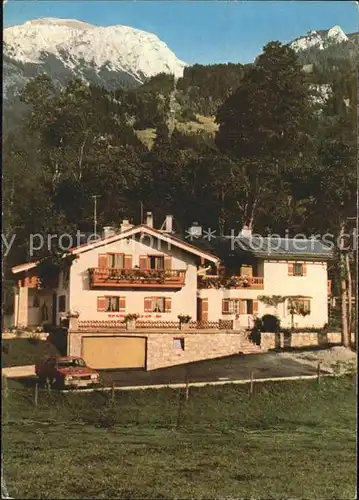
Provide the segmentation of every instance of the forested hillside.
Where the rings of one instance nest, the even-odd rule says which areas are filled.
[[[140,202],[160,220],[168,213],[173,213],[178,227],[185,228],[195,220],[209,228],[226,233],[247,223],[257,232],[287,234],[323,234],[329,231],[338,234],[342,226],[355,212],[356,168],[356,78],[353,66],[344,60],[339,70],[330,71],[319,81],[319,69],[309,74],[302,71],[302,59],[287,46],[277,42],[268,44],[254,65],[243,66],[234,64],[188,67],[179,81],[168,75],[158,75],[137,89],[109,91],[74,80],[61,90],[55,87],[48,76],[37,77],[27,84],[16,107],[22,111],[12,115],[3,137],[3,231],[8,240],[16,233],[16,240],[5,260],[5,270],[9,277],[9,266],[46,254],[46,248],[33,257],[28,254],[30,233],[54,234],[93,230],[93,194],[99,195],[98,204],[99,226],[119,223],[125,216],[140,223]],[[313,83],[324,83],[333,87],[327,100],[320,105],[313,97]],[[151,141],[140,140],[142,131],[151,136]]]

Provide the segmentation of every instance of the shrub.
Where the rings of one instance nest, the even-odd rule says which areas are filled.
[[[186,323],[186,324],[190,322],[191,318],[191,316],[189,315],[180,314],[177,316],[179,321],[181,322],[179,323]]]
[[[135,321],[139,318],[139,314],[135,313],[131,313],[127,314],[124,318],[125,323],[126,322],[131,321]]]
[[[260,330],[267,332],[272,332],[276,333],[276,332],[280,331],[280,321],[278,317],[270,314],[267,314],[262,317],[261,322],[262,320],[262,329]]]

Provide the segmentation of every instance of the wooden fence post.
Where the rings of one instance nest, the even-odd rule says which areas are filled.
[[[317,368],[317,380],[318,384],[320,383],[321,369],[321,364],[319,361]]]
[[[188,370],[186,370],[186,375],[185,380],[186,384],[185,393],[185,398],[186,402],[188,401],[189,397],[189,381]]]
[[[253,394],[253,390],[254,376],[253,372],[251,372],[250,381],[250,392],[251,396]]]
[[[38,405],[38,383],[36,382],[35,386],[34,397],[34,402],[36,408]]]
[[[115,383],[116,382],[112,381],[111,394],[111,399],[113,403],[115,400]]]
[[[181,388],[179,388],[178,397],[178,408],[177,417],[176,428],[179,428],[181,423],[182,411],[182,403],[181,392]]]

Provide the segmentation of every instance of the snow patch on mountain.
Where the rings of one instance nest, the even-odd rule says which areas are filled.
[[[186,63],[178,59],[174,53],[154,34],[123,25],[103,27],[91,25],[81,21],[70,19],[42,18],[26,22],[22,25],[7,27],[4,31],[4,42],[3,53],[10,58],[23,64],[36,64],[41,65],[49,56],[53,57],[66,68],[73,71],[79,68],[88,67],[97,72],[104,70],[127,73],[139,83],[161,72],[174,74],[177,78],[182,76]]]
[[[348,41],[348,37],[341,28],[341,27],[337,25],[328,30],[327,38],[328,36],[328,38],[333,40],[334,43],[340,43],[346,41]]]
[[[306,50],[312,47],[316,47],[321,50],[322,50],[327,46],[331,44],[340,43],[348,41],[348,38],[340,26],[337,25],[328,30],[323,30],[317,31],[313,30],[308,32],[306,36],[298,38],[291,43],[290,46],[293,50],[298,51]]]

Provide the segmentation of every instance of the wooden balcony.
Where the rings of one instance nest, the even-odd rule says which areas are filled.
[[[174,289],[183,287],[185,283],[186,270],[163,270],[141,269],[128,269],[106,268],[89,268],[90,288],[157,288],[162,289],[169,288]]]
[[[264,289],[264,277],[242,276],[235,276],[227,277],[216,275],[204,275],[202,276],[198,276],[198,288],[219,288],[242,289]]]
[[[41,283],[39,278],[35,275],[31,275],[33,276],[25,276],[23,279],[19,280],[18,281],[18,287],[34,288],[38,288],[37,289],[41,287]]]

